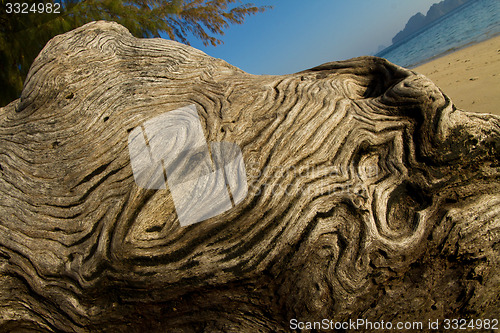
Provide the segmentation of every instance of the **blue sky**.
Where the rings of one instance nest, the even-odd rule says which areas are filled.
[[[200,41],[190,39],[191,45],[214,57],[222,59],[252,74],[282,74],[291,73],[310,68],[329,61],[342,60],[363,55],[374,54],[380,45],[390,46],[393,36],[403,28],[410,17],[418,12],[425,14],[431,5],[440,0],[284,0],[250,0],[245,2],[252,2],[257,5],[270,5],[274,8],[246,19],[244,24],[231,26],[221,38],[225,43],[221,45],[205,47]]]

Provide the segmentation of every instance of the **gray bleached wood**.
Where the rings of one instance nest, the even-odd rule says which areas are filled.
[[[295,74],[279,76],[254,76],[187,46],[168,40],[135,38],[120,24],[97,21],[51,39],[32,65],[21,98],[0,109],[0,331],[137,332],[289,332],[289,320],[313,321],[327,318],[336,321],[361,318],[373,321],[423,321],[438,318],[497,318],[499,312],[500,188],[500,118],[487,114],[474,114],[459,110],[428,78],[379,58],[367,57],[329,63]],[[185,227],[180,227],[169,190],[141,189],[134,181],[127,145],[129,132],[151,118],[191,104],[196,105],[207,142],[233,141],[241,148],[248,179],[248,195],[236,207],[208,220]]]

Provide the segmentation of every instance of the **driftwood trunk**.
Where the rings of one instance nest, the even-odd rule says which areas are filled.
[[[135,39],[122,25],[96,21],[51,40],[33,63],[20,99],[0,109],[0,332],[280,332],[299,331],[290,322],[366,320],[392,322],[421,321],[425,331],[429,320],[439,319],[441,332],[443,319],[498,319],[500,310],[500,118],[487,114],[472,114],[459,109],[426,77],[373,56],[329,63],[302,72],[283,76],[254,76],[188,46],[161,39]],[[248,189],[245,199],[220,215],[186,226],[180,226],[170,190],[141,188],[135,181],[128,148],[129,134],[148,120],[191,104],[197,110],[207,142],[233,142],[239,147],[245,164]],[[319,328],[311,332],[335,330]]]

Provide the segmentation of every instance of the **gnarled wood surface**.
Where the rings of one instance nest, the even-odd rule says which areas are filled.
[[[52,39],[33,64],[20,99],[0,109],[0,331],[137,332],[288,332],[290,320],[312,321],[326,318],[336,321],[361,318],[374,321],[423,321],[447,318],[498,318],[500,307],[500,241],[500,118],[490,115],[469,113],[455,108],[450,100],[427,78],[373,56],[329,63],[302,72],[283,76],[254,76],[186,45],[159,39],[135,39],[122,25],[98,21]],[[128,133],[151,118],[190,104],[196,105],[207,141],[232,141],[241,148],[248,180],[248,196],[234,208],[208,220],[181,228],[169,190],[148,190],[136,186],[127,147]]]

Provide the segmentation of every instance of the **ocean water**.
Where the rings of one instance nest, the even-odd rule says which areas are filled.
[[[437,57],[472,44],[485,40],[494,36],[500,34],[500,0],[472,0],[439,19],[431,25],[418,32],[399,43],[391,46],[376,54],[376,56],[385,58],[392,62],[401,66],[411,68]]]

